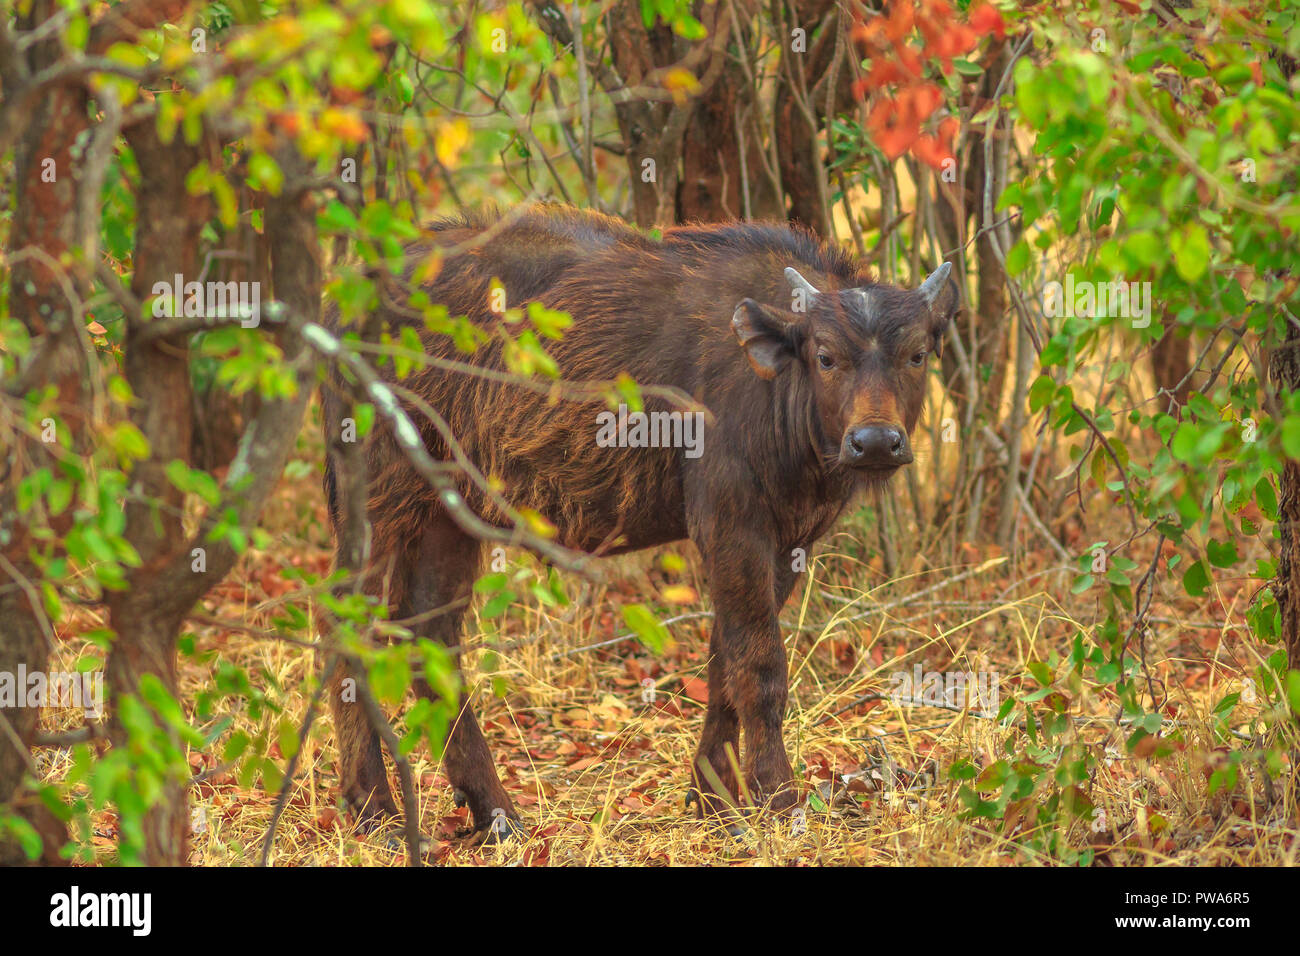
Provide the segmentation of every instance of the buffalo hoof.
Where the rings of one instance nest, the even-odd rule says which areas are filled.
[[[355,813],[355,832],[362,836],[370,836],[380,834],[398,824],[400,819],[398,814],[380,810],[376,811],[363,811]]]
[[[373,793],[368,793],[364,796],[345,797],[343,803],[345,810],[351,812],[355,821],[355,831],[362,835],[369,835],[385,830],[399,820],[401,815],[396,805],[389,796],[379,796]]]
[[[395,853],[403,853],[409,849],[405,828],[396,824],[383,831],[374,834],[377,843],[389,851]],[[421,857],[428,855],[432,848],[432,840],[425,833],[421,832],[418,839],[418,851]]]
[[[530,834],[519,819],[505,815],[504,812],[493,816],[486,825],[469,830],[461,831],[458,835],[470,836],[470,846],[501,846],[513,840],[525,842]]]
[[[721,844],[720,848],[726,855],[751,856],[758,851],[762,842],[760,835],[747,822],[733,821],[722,826],[716,831]]]

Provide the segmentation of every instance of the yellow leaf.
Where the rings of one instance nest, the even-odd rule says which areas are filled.
[[[673,573],[680,573],[686,569],[686,561],[680,555],[670,552],[662,555],[660,559],[661,567],[666,571]]]
[[[678,604],[688,604],[697,601],[699,596],[695,589],[688,585],[678,584],[664,587],[661,592],[663,599],[669,603]]]
[[[437,133],[435,146],[436,154],[440,162],[449,169],[453,168],[457,165],[460,154],[469,143],[472,137],[471,131],[467,121],[463,119],[458,119],[442,126]]]
[[[672,94],[675,102],[679,103],[684,102],[687,97],[698,90],[699,84],[697,77],[690,71],[684,68],[679,67],[668,70],[663,78],[663,87]]]
[[[415,281],[419,284],[424,284],[430,282],[437,277],[441,270],[443,261],[442,249],[435,249],[421,262],[414,275]]]
[[[539,536],[548,539],[555,536],[557,532],[556,527],[539,513],[531,509],[520,509],[520,513],[528,525],[531,532]]]
[[[361,118],[355,111],[330,107],[323,111],[320,118],[319,127],[321,131],[349,142],[355,143],[364,141],[369,133],[369,129]]]

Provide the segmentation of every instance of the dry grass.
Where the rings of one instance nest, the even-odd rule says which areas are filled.
[[[706,594],[690,549],[684,572],[667,574],[653,554],[610,561],[604,586],[579,585],[570,608],[516,607],[498,636],[522,646],[496,654],[494,673],[482,673],[479,653],[466,659],[481,718],[508,788],[532,834],[524,843],[475,848],[454,834],[467,821],[425,747],[412,754],[423,830],[433,836],[431,859],[442,864],[833,865],[841,864],[1002,865],[1050,862],[982,822],[963,821],[955,786],[941,770],[962,756],[983,765],[1000,757],[1004,740],[1023,733],[972,713],[855,699],[892,691],[891,674],[912,669],[997,671],[1003,697],[1016,694],[1026,661],[1066,652],[1075,633],[1092,623],[1095,598],[1071,596],[1068,574],[1007,570],[1007,563],[970,547],[966,565],[900,574],[892,581],[867,561],[860,516],[822,545],[810,578],[783,610],[792,684],[785,740],[808,789],[834,801],[832,809],[808,809],[804,834],[792,834],[789,822],[758,821],[747,839],[728,838],[683,812],[687,769],[701,727],[707,616],[674,625],[675,646],[659,657],[631,640],[595,650],[575,651],[620,633],[619,602],[634,600],[669,608],[662,595]],[[1253,584],[1218,581],[1211,597],[1200,603],[1162,593],[1151,610],[1158,627],[1148,642],[1148,664],[1169,689],[1170,708],[1185,736],[1185,748],[1159,761],[1126,755],[1112,713],[1091,697],[1075,707],[1079,735],[1105,755],[1090,792],[1108,819],[1102,833],[1078,823],[1068,833],[1071,847],[1095,846],[1098,862],[1119,865],[1204,864],[1290,865],[1298,858],[1296,793],[1280,783],[1269,794],[1261,777],[1247,773],[1234,793],[1207,796],[1205,768],[1223,760],[1212,741],[1209,714],[1228,683],[1248,674],[1261,657],[1240,620]],[[358,835],[340,805],[327,712],[312,730],[271,854],[275,865],[399,865],[406,859],[393,834]],[[264,606],[297,586],[278,575],[285,562],[320,572],[329,567],[329,551],[317,478],[285,479],[265,523],[275,540],[268,552],[252,552],[206,602],[210,615],[254,628],[268,628],[275,609]],[[215,744],[190,756],[195,771],[192,863],[213,866],[256,864],[276,796],[258,780],[241,783],[220,758],[229,732],[267,729],[240,710]],[[306,710],[317,662],[312,651],[206,623],[195,628],[199,647],[244,667],[296,728]],[[210,684],[215,663],[201,664],[182,661],[183,700]],[[74,635],[101,622],[87,609],[65,626],[65,666],[85,648]],[[105,814],[96,823],[96,848],[110,854],[116,822]],[[67,751],[47,748],[40,755],[54,778],[67,766]],[[673,614],[708,610],[698,597],[670,607]],[[1236,728],[1249,731],[1256,708],[1240,705]],[[642,702],[643,678],[655,681],[654,704]],[[59,730],[58,715],[47,715],[47,729]]]

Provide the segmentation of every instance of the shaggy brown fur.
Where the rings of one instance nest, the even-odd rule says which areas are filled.
[[[512,507],[535,509],[555,524],[561,544],[594,553],[618,553],[691,538],[702,556],[717,617],[710,644],[708,713],[692,773],[703,813],[737,802],[740,792],[727,751],[739,754],[740,729],[746,737],[744,773],[751,798],[781,810],[798,797],[781,735],[788,671],[776,615],[795,584],[792,551],[809,548],[828,530],[857,490],[886,479],[911,458],[906,439],[922,411],[926,353],[937,349],[956,304],[955,286],[944,286],[933,306],[919,293],[873,284],[849,256],[781,223],[672,227],[656,242],[613,218],[564,207],[540,206],[504,221],[492,216],[435,223],[428,246],[411,250],[416,261],[435,244],[456,251],[427,289],[432,300],[489,328],[500,319],[488,309],[491,278],[502,281],[511,307],[531,299],[572,314],[575,323],[549,349],[566,380],[612,380],[624,372],[643,385],[676,386],[711,411],[699,458],[688,458],[682,448],[610,448],[596,444],[599,403],[559,402],[509,383],[442,369],[420,369],[400,382],[441,413],[480,472],[499,480]],[[367,440],[374,593],[386,593],[395,619],[468,599],[479,568],[480,545],[458,529],[381,424]],[[395,812],[376,737],[359,706],[342,702],[336,688],[332,696],[345,796],[367,814]],[[446,744],[445,770],[482,830],[497,807],[516,818],[471,709],[466,705]],[[446,336],[431,336],[397,308],[382,309],[388,325],[414,324],[429,354],[504,370],[499,339],[467,359]],[[461,611],[436,615],[415,630],[451,645],[459,641]],[[471,481],[461,485],[470,508],[490,522],[503,523],[503,515]],[[410,410],[435,458],[449,458],[447,446],[419,412]],[[820,293],[799,302],[782,270],[796,268]],[[323,405],[327,436],[339,429],[338,404],[327,386]],[[663,401],[646,400],[647,412],[669,408]],[[325,483],[335,509],[332,470]]]

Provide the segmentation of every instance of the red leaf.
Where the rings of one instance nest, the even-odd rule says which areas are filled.
[[[942,167],[945,161],[953,158],[951,152],[937,139],[927,135],[919,136],[912,146],[912,153],[919,159],[934,169],[938,169]]]
[[[883,28],[888,39],[896,45],[912,31],[915,18],[915,12],[911,0],[900,0],[890,5],[890,10]]]
[[[867,75],[861,82],[866,89],[873,91],[882,87],[899,83],[904,79],[904,74],[898,63],[892,60],[877,59],[873,63],[871,68]]]
[[[908,132],[899,121],[897,104],[891,99],[882,99],[875,104],[868,116],[868,127],[874,143],[885,153],[886,157],[892,161],[906,151],[917,134],[915,128]]]
[[[994,34],[997,38],[1002,39],[1006,33],[1005,23],[1000,12],[989,3],[981,3],[972,8],[969,14],[968,21],[971,28],[981,34]]]
[[[700,678],[693,677],[684,679],[682,685],[683,693],[688,697],[700,703],[708,704],[709,698],[707,681]]]

